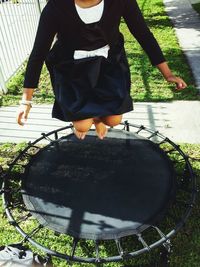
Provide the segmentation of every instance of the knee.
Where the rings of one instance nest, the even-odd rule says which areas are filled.
[[[109,116],[101,117],[101,119],[103,122],[105,124],[109,126],[115,126],[119,124],[120,122],[121,124],[122,119],[122,115],[113,115]]]
[[[91,119],[86,119],[77,121],[73,121],[73,126],[74,124],[75,129],[81,132],[85,132],[89,131],[90,127],[91,128],[93,121],[92,117]]]

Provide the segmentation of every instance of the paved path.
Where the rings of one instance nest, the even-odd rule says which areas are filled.
[[[192,70],[196,83],[197,88],[198,88],[200,92],[200,17],[198,13],[192,8],[191,4],[198,1],[192,0],[163,0],[166,7],[167,12],[174,25],[175,30],[181,47],[185,55]]]
[[[170,103],[134,103],[134,111],[127,113],[123,115],[123,121],[127,120],[131,123],[136,124],[143,125],[152,129],[152,130],[156,130],[168,137],[177,142],[200,143],[200,122],[199,118],[200,110],[200,102],[196,101],[177,101]],[[16,106],[0,108],[0,142],[14,142],[31,141],[41,136],[42,131],[46,133],[53,130],[71,124],[51,118],[51,111],[52,105],[38,105],[33,107],[27,125],[22,127],[17,124],[15,120],[15,116],[17,108]],[[122,125],[116,128],[123,128]],[[66,132],[61,132],[62,136]]]

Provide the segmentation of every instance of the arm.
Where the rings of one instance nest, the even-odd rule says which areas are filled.
[[[181,90],[187,87],[187,85],[184,81],[184,80],[179,77],[177,77],[174,75],[172,73],[167,63],[165,62],[162,63],[157,65],[157,67],[162,74],[164,78],[165,78],[167,82],[174,83],[176,84],[176,88],[177,90]]]
[[[148,56],[153,66],[155,66],[161,63],[166,61],[164,56],[158,43],[154,36],[148,27],[145,21],[141,11],[138,5],[136,0],[123,0],[124,7],[123,16],[124,19],[129,29],[129,30],[139,43]]]
[[[22,121],[23,118],[26,121],[28,117],[29,112],[32,106],[30,105],[32,104],[26,104],[28,105],[21,104],[18,109],[17,113],[17,117],[16,119],[18,124],[22,126],[25,124]],[[22,101],[31,101],[32,99],[33,94],[34,90],[33,88],[24,88],[23,90]]]
[[[180,78],[173,75],[168,65],[160,47],[157,41],[152,33],[149,29],[145,21],[141,11],[136,1],[137,0],[123,0],[124,5],[124,9],[123,16],[126,23],[130,31],[139,43],[143,49],[147,54],[153,66],[156,66],[162,74],[165,79],[169,82],[176,83],[177,89],[182,90],[180,89],[184,89],[187,86],[185,82]]]
[[[55,13],[51,4],[50,0],[46,5],[42,11],[39,22],[34,43],[31,53],[29,57],[26,69],[25,77],[23,85],[23,91],[22,100],[31,100],[33,95],[34,89],[37,88],[42,67],[47,54],[49,51],[58,28],[58,24],[56,20]],[[26,120],[31,107],[31,105],[20,105],[17,115],[17,120],[18,124],[23,125],[22,118]]]
[[[58,30],[58,24],[57,19],[55,15],[55,12],[51,3],[51,1],[49,1],[46,5],[42,11],[40,18],[33,47],[30,55],[28,60],[23,87],[26,88],[37,88],[41,71],[44,61],[49,51],[53,41],[55,35]]]

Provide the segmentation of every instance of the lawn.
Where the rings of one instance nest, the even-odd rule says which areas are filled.
[[[198,198],[197,204],[194,208],[192,213],[188,220],[186,225],[172,240],[173,248],[173,252],[170,258],[171,263],[170,267],[199,267],[200,257],[199,253],[200,249],[200,223],[199,219],[200,213],[200,199]],[[21,236],[16,231],[13,227],[8,224],[7,219],[3,215],[2,203],[0,199],[0,216],[2,217],[0,223],[0,245],[10,244],[22,240]],[[69,251],[71,241],[71,237],[55,237],[50,230],[45,230],[41,240],[45,244],[53,249],[57,249],[64,252]],[[2,165],[5,171],[8,167],[8,163],[26,146],[26,143],[16,144],[6,143],[0,145],[0,165]],[[198,184],[200,181],[200,145],[181,144],[181,148],[185,153],[191,157],[190,161],[196,174],[198,175]],[[111,263],[104,265],[109,267],[136,266],[140,265],[141,267],[150,262],[150,260],[155,259],[158,255],[156,250],[152,250],[151,254],[146,254],[129,261],[121,263]],[[90,251],[93,246],[89,241],[86,246],[84,242],[78,249],[79,253],[84,256],[86,256],[91,253]],[[105,249],[101,247],[104,256],[117,251],[114,245]],[[54,263],[56,267],[67,267],[68,265],[62,260],[54,259]],[[24,224],[24,227],[31,227],[32,230],[34,226],[32,220],[29,224]],[[84,267],[94,266],[95,265],[83,264]],[[73,264],[73,266],[80,266],[80,264]],[[163,149],[170,149],[164,146]],[[16,175],[14,170],[12,175]],[[32,247],[31,247],[34,251],[36,250]]]
[[[197,3],[192,5],[195,10],[200,14],[200,3]]]
[[[134,39],[128,30],[122,19],[121,30],[125,37],[125,45],[130,67],[132,80],[131,93],[132,98],[136,101],[160,101],[183,100],[192,100],[199,99],[198,93],[195,87],[191,72],[185,57],[180,48],[171,22],[165,12],[162,0],[152,0],[148,1],[144,0],[137,0],[145,17],[147,23],[157,39],[171,68],[175,74],[184,78],[188,85],[187,89],[181,92],[174,92],[174,85],[168,84],[159,72],[156,67],[152,67],[148,58]],[[26,64],[28,64],[26,60],[20,72],[8,82],[7,86],[9,89],[9,93],[1,98],[0,105],[4,105],[17,104],[19,99],[21,98],[22,88]],[[35,89],[35,102],[40,103],[51,103],[53,100],[52,90],[49,77],[46,66],[44,64],[41,75],[39,85],[39,89]]]

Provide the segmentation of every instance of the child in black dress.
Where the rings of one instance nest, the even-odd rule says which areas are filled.
[[[152,65],[157,67],[163,75],[166,80],[176,84],[177,90],[181,90],[186,87],[186,83],[180,78],[173,75],[156,40],[146,24],[136,1],[135,0],[49,0],[42,12],[40,19],[34,44],[27,66],[24,82],[24,89],[21,104],[17,116],[17,122],[23,126],[22,119],[26,120],[31,107],[31,101],[34,89],[37,87],[43,63],[45,62],[49,72],[55,97],[52,113],[52,117],[65,121],[72,121],[75,129],[75,133],[78,138],[84,139],[87,132],[91,127],[94,122],[97,134],[101,140],[106,136],[107,130],[106,125],[111,126],[117,125],[121,122],[123,113],[133,110],[132,100],[130,96],[130,72],[124,48],[124,40],[123,36],[119,31],[120,20],[123,17],[130,31],[140,44],[149,57]],[[57,39],[52,48],[51,47],[55,34]]]

